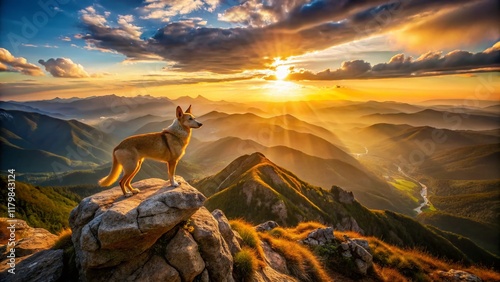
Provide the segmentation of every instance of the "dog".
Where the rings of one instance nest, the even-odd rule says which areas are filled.
[[[113,149],[113,161],[111,170],[108,176],[101,179],[98,183],[101,187],[109,186],[116,182],[123,167],[123,176],[119,183],[123,193],[127,197],[140,192],[140,190],[132,187],[130,183],[134,177],[140,170],[142,163],[145,158],[152,159],[167,163],[170,185],[176,187],[180,185],[174,179],[177,164],[185,152],[191,138],[192,128],[200,128],[203,124],[197,121],[191,112],[191,104],[184,113],[179,105],[176,109],[176,117],[170,126],[166,128],[161,132],[136,135],[126,138],[117,146]]]

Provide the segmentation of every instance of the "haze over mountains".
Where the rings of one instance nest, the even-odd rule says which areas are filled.
[[[173,100],[148,96],[126,97],[110,95],[81,99],[77,98],[24,102],[0,102],[1,138],[2,161],[0,169],[5,170],[15,166],[20,178],[33,184],[48,185],[94,184],[99,178],[108,173],[112,150],[123,138],[135,134],[158,131],[171,124],[176,104],[186,108],[191,104],[194,113],[205,126],[194,131],[192,140],[178,168],[178,174],[196,183],[211,197],[207,205],[215,206],[251,188],[270,199],[281,199],[290,213],[283,222],[294,224],[303,219],[328,220],[329,214],[317,201],[302,197],[316,191],[328,191],[335,185],[354,192],[355,198],[367,208],[399,212],[442,229],[466,236],[492,253],[500,254],[498,245],[499,215],[498,207],[500,192],[496,188],[500,182],[500,107],[498,102],[485,101],[458,104],[447,101],[427,101],[418,105],[397,102],[313,101],[301,102],[231,103],[224,101],[212,101],[200,96],[195,98],[185,97]],[[167,178],[165,164],[148,161],[135,180],[153,177]],[[251,155],[257,152],[261,153],[266,157],[255,157],[260,160],[251,167],[233,164],[229,171],[227,166],[243,155]],[[272,191],[270,170],[293,190]],[[414,210],[424,201],[421,195],[422,184],[426,185],[430,203],[419,216]],[[266,214],[255,213],[251,219],[257,221],[265,218]],[[237,217],[238,213],[228,208],[226,214]],[[219,178],[217,188],[207,185]],[[451,221],[461,223],[450,226]]]

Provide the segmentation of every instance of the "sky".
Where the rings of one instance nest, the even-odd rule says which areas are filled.
[[[401,0],[397,1],[377,0],[168,0],[91,1],[84,0],[2,0],[0,6],[0,99],[18,101],[92,96],[112,94],[123,96],[146,95],[176,97],[201,95],[214,100],[244,101],[249,100],[296,100],[321,99],[422,101],[432,99],[499,99],[500,33],[499,2],[495,0]]]

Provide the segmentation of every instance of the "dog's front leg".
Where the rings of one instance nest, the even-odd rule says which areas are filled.
[[[178,185],[180,184],[176,182],[174,178],[175,176],[176,166],[178,162],[176,161],[169,161],[168,164],[168,170],[169,178],[171,185],[171,186],[176,187],[180,186]]]

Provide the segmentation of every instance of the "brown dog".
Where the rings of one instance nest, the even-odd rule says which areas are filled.
[[[196,121],[191,113],[191,105],[184,113],[179,106],[176,109],[176,118],[169,127],[160,132],[131,136],[122,141],[113,151],[113,162],[110,174],[99,181],[99,186],[109,186],[117,180],[123,167],[124,174],[119,183],[124,195],[128,197],[141,191],[134,188],[130,184],[135,175],[139,172],[142,163],[145,158],[153,159],[167,163],[169,178],[171,186],[177,187],[179,185],[174,179],[177,162],[181,159],[190,140],[192,128],[198,128],[202,126],[202,123]]]

